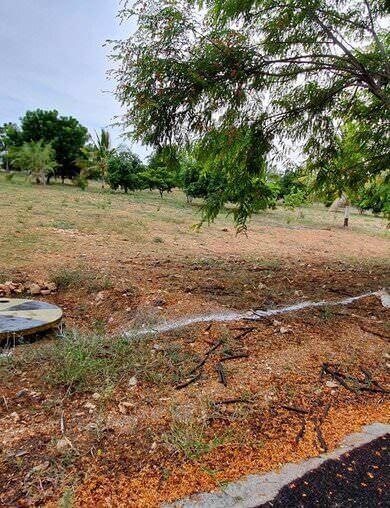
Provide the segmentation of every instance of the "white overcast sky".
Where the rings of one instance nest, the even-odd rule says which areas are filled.
[[[61,115],[74,116],[92,132],[110,125],[116,115],[120,114],[120,108],[112,94],[104,92],[113,89],[114,83],[106,79],[106,71],[112,66],[107,57],[108,47],[101,47],[106,39],[124,38],[134,30],[134,25],[130,23],[120,26],[116,17],[119,6],[119,0],[0,0],[0,124],[11,121],[15,122],[28,110],[39,108],[46,109],[57,109]],[[121,143],[120,130],[110,128],[115,145]],[[132,147],[143,158],[146,153],[145,149],[139,146]]]

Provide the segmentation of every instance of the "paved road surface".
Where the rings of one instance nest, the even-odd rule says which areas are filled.
[[[390,433],[343,455],[338,460],[328,460],[314,470],[307,473],[299,479],[282,488],[273,500],[259,506],[256,508],[309,508],[313,507],[330,508],[367,508],[390,507],[390,455],[389,451]]]

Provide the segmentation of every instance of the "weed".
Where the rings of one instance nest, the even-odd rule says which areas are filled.
[[[9,370],[20,368],[39,368],[44,365],[44,379],[48,384],[66,389],[69,394],[76,391],[83,392],[99,391],[109,395],[119,380],[136,376],[138,380],[152,383],[157,385],[168,384],[174,384],[185,368],[184,364],[191,359],[189,355],[182,354],[172,355],[157,351],[152,347],[151,336],[133,337],[129,339],[123,337],[113,337],[107,338],[95,335],[85,335],[72,331],[63,335],[59,335],[56,340],[37,349],[28,348],[4,368]]]
[[[153,240],[154,243],[164,243],[164,240],[160,237],[154,237]]]
[[[320,315],[322,319],[326,320],[330,319],[333,315],[333,312],[331,308],[329,307],[322,307],[324,308],[320,309]]]
[[[52,272],[49,279],[56,284],[59,289],[66,289],[72,287],[82,287],[89,292],[92,292],[110,289],[112,286],[112,282],[108,276],[106,275],[95,274],[84,267],[78,267],[72,268],[62,267]]]
[[[59,508],[73,508],[74,504],[74,493],[72,489],[68,488],[67,488],[60,499],[58,504]]]
[[[72,286],[81,285],[85,280],[84,274],[81,270],[77,269],[71,269],[64,267],[62,267],[52,273],[50,277],[51,282],[55,283],[59,289],[64,289],[68,288]]]
[[[55,228],[58,229],[70,230],[75,229],[75,224],[65,220],[54,220],[51,225]]]
[[[187,459],[196,461],[203,455],[210,452],[215,448],[223,444],[224,440],[216,435],[211,438],[207,436],[205,423],[200,423],[193,419],[188,419],[183,421],[177,420],[173,421],[170,431],[163,436],[164,442],[179,455],[183,456]]]

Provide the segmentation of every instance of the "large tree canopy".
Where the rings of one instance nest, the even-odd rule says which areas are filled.
[[[24,142],[29,143],[32,141],[42,141],[50,144],[55,151],[55,156],[57,164],[56,174],[63,178],[75,176],[79,171],[76,164],[76,161],[80,155],[80,151],[88,139],[88,131],[75,118],[71,117],[60,116],[56,110],[47,111],[38,109],[33,111],[28,111],[21,119],[20,127],[13,124],[5,124],[0,130],[0,139],[2,131],[5,144],[9,147],[21,146]]]
[[[228,185],[238,196],[239,207],[236,211],[236,221],[243,222],[254,209],[266,206],[269,193],[266,178],[266,160],[286,153],[288,148],[300,149],[301,156],[320,165],[336,154],[342,123],[356,122],[356,142],[364,145],[364,156],[355,161],[363,180],[389,167],[389,88],[390,72],[388,23],[389,3],[385,0],[208,0],[141,0],[132,8],[125,2],[121,15],[124,20],[136,15],[139,29],[127,40],[113,42],[113,57],[120,65],[114,72],[117,82],[117,97],[126,108],[124,123],[135,138],[155,147],[187,143],[196,144],[198,156],[208,164],[216,164],[227,176]],[[220,207],[229,199],[230,191],[220,198]]]

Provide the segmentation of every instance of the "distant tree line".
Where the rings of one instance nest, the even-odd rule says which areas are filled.
[[[34,183],[47,184],[54,178],[71,179],[75,185],[85,189],[91,179],[100,181],[103,187],[107,185],[113,190],[121,190],[126,193],[144,189],[157,190],[161,197],[175,188],[182,188],[189,202],[195,199],[203,200],[206,220],[214,220],[224,202],[234,204],[231,209],[237,223],[244,206],[252,207],[254,200],[251,193],[257,194],[258,210],[282,204],[289,209],[299,209],[312,198],[329,205],[342,196],[346,204],[354,205],[362,211],[369,210],[376,214],[383,214],[390,219],[390,171],[374,172],[370,178],[362,177],[356,169],[366,156],[364,146],[357,142],[359,125],[353,122],[345,123],[336,141],[337,148],[332,156],[323,161],[321,165],[313,167],[313,163],[309,162],[280,174],[266,166],[262,170],[264,174],[260,178],[254,166],[254,172],[241,181],[220,165],[219,151],[216,146],[214,160],[202,157],[202,147],[195,144],[182,150],[167,148],[157,148],[145,163],[125,146],[113,147],[108,130],[103,130],[93,136],[74,118],[61,116],[55,111],[38,110],[26,112],[19,125],[7,123],[0,127],[0,151],[3,155],[3,166],[9,170],[24,170],[29,172]],[[243,193],[247,194],[250,204],[242,200]],[[231,177],[236,182],[232,186]],[[228,135],[225,143],[229,143]]]

